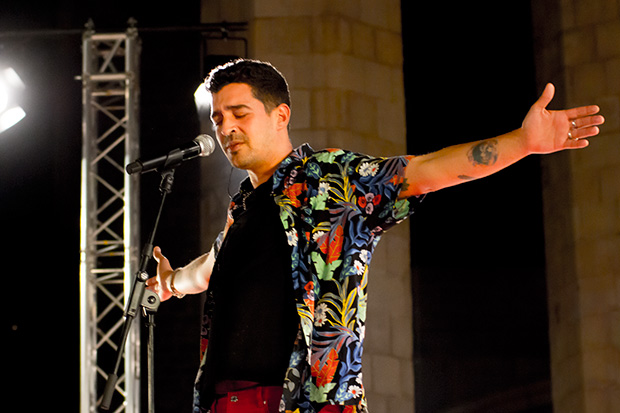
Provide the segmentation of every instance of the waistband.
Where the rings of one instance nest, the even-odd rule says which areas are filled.
[[[228,393],[233,392],[237,392],[250,389],[261,387],[272,387],[270,386],[264,386],[260,383],[251,381],[235,380],[224,380],[216,383],[215,387],[215,391],[216,397],[220,397]]]

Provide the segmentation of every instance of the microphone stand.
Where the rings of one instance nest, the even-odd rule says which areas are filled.
[[[117,357],[113,372],[108,376],[101,404],[101,410],[109,410],[111,402],[118,379],[118,372],[123,356],[125,346],[132,323],[138,313],[138,307],[142,306],[143,316],[148,317],[148,324],[149,335],[147,348],[148,356],[148,413],[154,413],[155,409],[154,402],[154,325],[155,327],[154,316],[160,304],[159,296],[146,288],[146,282],[149,277],[147,270],[148,263],[152,259],[155,235],[161,216],[167,195],[171,193],[174,180],[175,169],[183,160],[183,154],[178,148],[169,153],[165,163],[162,167],[160,172],[162,179],[160,185],[161,199],[159,209],[151,232],[142,252],[140,266],[136,274],[124,315],[124,323],[121,336],[121,342],[117,350]]]

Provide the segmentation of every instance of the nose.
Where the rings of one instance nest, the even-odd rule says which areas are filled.
[[[230,117],[224,117],[221,122],[218,129],[219,129],[219,133],[223,136],[228,136],[234,133],[238,132],[238,126],[236,123],[234,118]]]

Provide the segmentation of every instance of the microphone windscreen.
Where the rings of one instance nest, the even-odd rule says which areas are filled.
[[[215,148],[215,144],[214,139],[210,136],[206,134],[201,134],[193,140],[198,143],[200,147],[200,152],[198,156],[204,157],[208,156],[214,152]]]

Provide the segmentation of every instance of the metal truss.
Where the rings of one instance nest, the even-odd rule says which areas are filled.
[[[140,44],[137,29],[131,26],[123,33],[98,34],[90,23],[83,34],[82,49],[83,56],[82,81],[83,103],[83,142],[81,196],[80,292],[81,324],[81,390],[80,413],[95,412],[102,396],[108,374],[113,371],[124,320],[124,309],[138,265],[139,249],[138,182],[136,177],[125,173],[124,166],[137,158],[139,146],[139,66]],[[132,328],[127,340],[118,380],[110,408],[111,412],[139,413],[140,404],[140,328]]]
[[[125,318],[125,311],[139,265],[139,175],[128,175],[123,167],[139,157],[139,75],[140,41],[133,19],[125,33],[96,33],[90,21],[82,35],[83,148],[81,194],[80,295],[81,380],[80,413],[93,413],[98,410],[109,374],[114,371]],[[133,325],[125,342],[124,357],[109,412],[139,413],[141,389],[140,348],[140,329]],[[207,42],[222,41],[226,44],[236,41],[247,54],[247,39],[231,34],[247,31],[247,23],[205,24],[197,27],[141,29],[141,32],[156,32],[183,31],[200,33],[203,39],[200,52],[201,66],[204,62]]]

